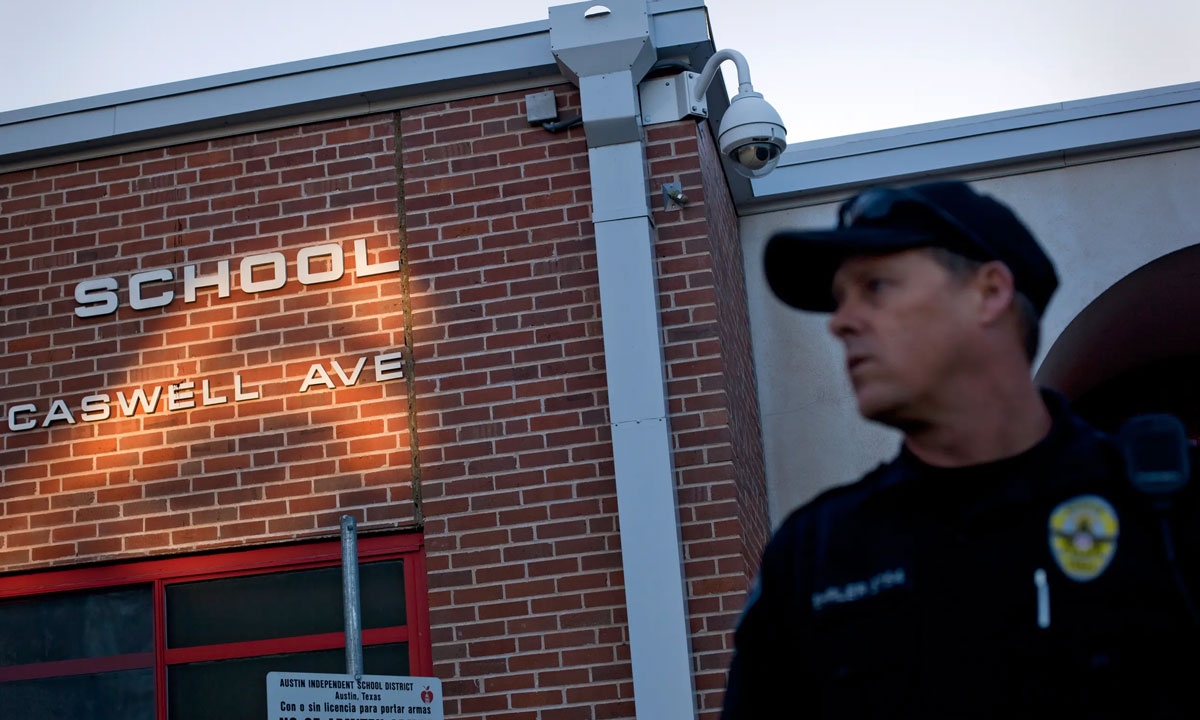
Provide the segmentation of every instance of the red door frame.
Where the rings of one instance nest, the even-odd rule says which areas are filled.
[[[0,680],[16,680],[36,677],[109,671],[154,665],[158,718],[166,719],[166,667],[171,664],[229,657],[245,657],[275,652],[293,652],[344,647],[344,633],[173,649],[166,649],[165,626],[165,586],[172,583],[337,565],[341,560],[341,543],[336,540],[89,567],[48,571],[0,577],[0,599],[26,598],[44,594],[143,584],[152,584],[154,616],[154,652],[36,664],[36,671],[31,665],[0,669]],[[432,677],[432,658],[429,631],[428,592],[424,553],[424,539],[421,533],[359,537],[358,546],[360,561],[404,558],[406,626],[363,631],[364,643],[408,642],[411,674]]]

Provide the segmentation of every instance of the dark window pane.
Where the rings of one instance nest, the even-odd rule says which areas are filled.
[[[61,720],[65,719],[110,720],[155,720],[155,689],[153,668],[141,669],[0,683],[0,718],[28,720]]]
[[[360,573],[362,626],[366,628],[396,627],[406,625],[406,599],[404,583],[403,560],[386,561],[360,565]],[[340,566],[339,569],[339,587],[340,585]]]
[[[147,652],[152,651],[153,635],[153,617],[151,587],[146,585],[114,589],[40,596],[0,603],[0,665],[17,665],[62,660]]]
[[[269,639],[344,631],[343,618],[341,567],[332,567],[174,584],[166,586],[167,646],[174,648]],[[364,629],[405,625],[405,602],[402,559],[360,565],[361,604]]]
[[[266,703],[266,675],[273,671],[296,672],[345,673],[345,652],[341,649],[302,653],[286,654],[168,666],[168,720],[211,720],[215,718],[247,718],[256,720],[268,717]],[[363,663],[366,675],[409,675],[408,643],[364,646]]]

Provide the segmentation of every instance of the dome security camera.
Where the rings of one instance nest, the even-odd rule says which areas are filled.
[[[769,103],[758,92],[740,92],[732,100],[722,119],[718,133],[718,146],[721,153],[732,161],[734,169],[741,175],[751,178],[763,177],[774,169],[786,145],[786,130],[779,115]]]
[[[695,86],[695,101],[701,100],[715,76],[719,64],[731,59],[736,65],[739,85],[738,94],[733,97],[720,123],[717,142],[721,154],[731,160],[734,170],[748,178],[764,177],[774,169],[786,145],[786,130],[778,113],[752,86],[748,65],[741,53],[730,48],[715,52],[706,63]]]

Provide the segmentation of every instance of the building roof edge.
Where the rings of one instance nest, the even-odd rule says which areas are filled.
[[[1173,141],[1194,135],[1200,139],[1200,82],[1164,87],[799,143],[788,148],[773,174],[752,181],[753,197],[743,201],[741,210],[855,186],[1022,163],[1055,156],[1065,159],[1084,153]]]
[[[548,19],[180,81],[0,113],[0,172],[151,146],[159,146],[322,119],[328,119],[564,81],[550,49]],[[654,0],[649,3],[661,56],[701,54],[711,45],[704,0]]]

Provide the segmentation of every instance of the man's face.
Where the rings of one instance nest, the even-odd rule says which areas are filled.
[[[862,416],[901,428],[922,421],[948,387],[948,380],[966,365],[965,354],[974,338],[969,285],[956,279],[924,250],[915,249],[885,255],[852,257],[843,262],[833,279],[833,294],[838,306],[829,322],[830,331],[845,345],[846,367]]]

